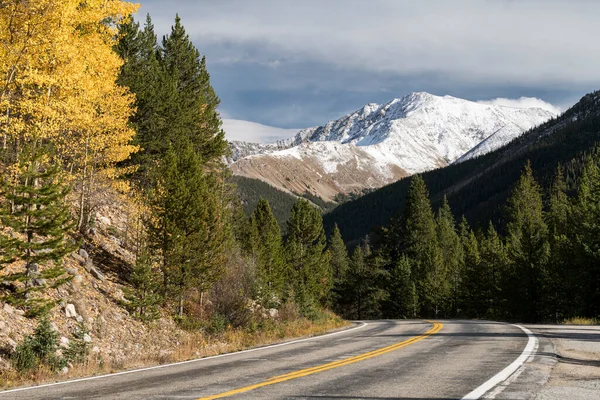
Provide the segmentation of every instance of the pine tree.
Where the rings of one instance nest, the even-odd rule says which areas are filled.
[[[549,210],[547,214],[547,221],[549,232],[549,240],[551,251],[548,267],[547,281],[543,284],[546,288],[544,306],[548,316],[558,323],[567,311],[568,304],[572,303],[576,296],[574,290],[579,273],[576,268],[572,265],[570,252],[571,248],[572,216],[571,205],[567,195],[567,186],[565,181],[563,167],[558,165],[550,191]]]
[[[124,61],[118,80],[119,84],[129,87],[136,96],[135,102],[136,112],[131,116],[130,121],[135,128],[134,144],[140,147],[139,151],[133,154],[127,163],[140,167],[135,176],[144,189],[152,185],[149,174],[151,168],[154,163],[164,157],[169,146],[174,141],[170,138],[169,113],[168,105],[174,101],[176,92],[165,69],[161,64],[158,56],[159,48],[151,17],[147,15],[145,24],[142,30],[132,18],[119,25],[119,32],[120,40],[115,49]]]
[[[332,275],[326,250],[326,237],[323,229],[322,218],[318,210],[306,200],[300,199],[294,205],[287,226],[288,235],[285,250],[288,264],[290,269],[292,285],[297,301],[301,307],[309,310],[320,304],[322,305],[327,302],[332,284]]]
[[[486,234],[482,238],[480,248],[480,263],[478,284],[475,285],[475,294],[476,316],[491,318],[505,318],[504,311],[504,304],[502,288],[503,280],[508,263],[508,258],[505,245],[490,221]]]
[[[338,287],[345,281],[349,266],[349,261],[348,252],[337,224],[335,224],[333,232],[329,240],[328,248],[330,255],[330,264],[332,272],[334,284],[334,287]]]
[[[543,283],[545,279],[546,268],[550,253],[548,238],[548,228],[545,221],[541,191],[540,187],[534,179],[530,164],[527,163],[519,180],[509,200],[508,205],[507,243],[511,263],[513,264],[514,284],[517,290],[511,300],[515,316],[528,321],[538,321],[542,316],[542,301]]]
[[[459,235],[463,250],[464,258],[464,271],[461,280],[461,286],[458,310],[458,314],[477,317],[479,313],[477,294],[479,290],[479,282],[480,252],[479,243],[475,234],[470,227],[465,217],[463,215],[459,228]]]
[[[206,60],[194,46],[181,23],[181,18],[177,15],[169,35],[163,38],[160,56],[161,64],[171,79],[171,84],[176,92],[174,97],[168,105],[167,115],[169,116],[168,124],[170,131],[169,138],[175,143],[179,140],[184,139],[193,145],[194,150],[199,153],[205,163],[220,163],[221,158],[228,150],[227,143],[224,138],[224,133],[221,128],[221,122],[217,109],[220,102],[210,83],[210,77],[206,67]]]
[[[143,249],[137,257],[129,278],[129,282],[132,287],[125,290],[125,299],[128,301],[127,306],[133,316],[143,321],[152,321],[160,317],[160,312],[159,307],[162,301],[160,294],[161,284],[161,278],[159,273],[155,269],[153,260],[147,249]]]
[[[211,190],[210,177],[204,173],[201,160],[190,144],[176,151],[171,148],[158,172],[157,185],[150,198],[152,215],[148,222],[151,241],[151,247],[159,251],[162,259],[161,271],[164,278],[163,289],[167,295],[170,288],[175,295],[178,316],[183,318],[185,298],[192,288],[203,294],[222,274],[225,254],[230,236],[224,221],[224,211],[217,193]]]
[[[593,316],[600,314],[600,239],[600,200],[600,172],[598,151],[596,150],[586,159],[583,171],[578,183],[578,189],[577,198],[573,209],[574,229],[573,242],[575,257],[569,261],[577,266],[577,286],[570,288],[574,292],[569,295],[573,297],[580,297],[578,302],[581,306],[577,313],[582,315]]]
[[[257,269],[257,283],[260,294],[259,296],[265,305],[269,307],[280,303],[282,298],[285,276],[285,266],[280,228],[272,212],[268,201],[261,198],[258,203],[250,219],[251,229],[254,237],[253,240],[254,255]]]
[[[379,316],[381,303],[385,296],[385,292],[381,289],[382,271],[378,265],[372,262],[369,244],[365,243],[356,247],[350,259],[350,265],[344,293],[344,300],[346,307],[347,316],[355,319],[374,318]]]
[[[411,261],[404,255],[389,273],[388,282],[386,286],[387,292],[387,299],[385,302],[385,315],[389,318],[415,318],[418,312],[417,307],[418,301],[415,284],[411,278]]]
[[[4,230],[0,231],[4,246],[0,250],[3,263],[18,261],[24,261],[28,285],[35,283],[38,276],[38,264],[43,264],[49,261],[60,262],[65,255],[74,250],[76,246],[69,236],[73,229],[73,223],[65,199],[70,189],[60,179],[60,172],[57,166],[50,164],[47,150],[38,144],[31,146],[21,154],[19,169],[13,177],[3,175],[0,196],[5,201],[0,211],[0,218],[3,224],[19,235],[7,235]]]
[[[428,315],[436,315],[443,309],[446,293],[446,275],[443,269],[443,262],[438,243],[435,221],[424,180],[417,174],[411,180],[408,191],[403,217],[402,242],[401,247],[405,255],[413,261],[411,274],[417,287],[417,295],[421,303],[421,313]]]
[[[449,205],[444,195],[443,203],[438,212],[436,221],[437,227],[437,237],[441,252],[442,264],[439,270],[443,275],[440,286],[441,296],[447,296],[450,302],[449,308],[454,315],[457,315],[458,305],[458,299],[460,292],[461,279],[463,274],[464,262],[464,252],[457,232],[453,215]]]

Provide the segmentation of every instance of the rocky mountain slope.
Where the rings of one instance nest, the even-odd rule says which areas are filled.
[[[469,158],[494,150],[535,126],[539,125],[554,116],[551,112],[537,108],[523,109],[477,103],[449,96],[442,97],[422,92],[411,94],[383,105],[369,104],[358,110],[326,125],[302,130],[292,138],[265,145],[252,143],[232,142],[232,154],[229,160],[234,174],[263,180],[279,188],[299,194],[310,193],[331,201],[338,193],[352,193],[363,189],[380,187],[406,176],[448,165],[462,157]]]

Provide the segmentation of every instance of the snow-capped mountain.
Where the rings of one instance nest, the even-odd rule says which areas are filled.
[[[507,143],[525,131],[544,122],[555,115],[551,112],[538,108],[525,109],[477,103],[449,96],[440,97],[427,93],[420,92],[410,94],[400,99],[395,99],[384,105],[368,104],[361,109],[323,126],[301,130],[292,138],[269,144],[232,142],[232,155],[229,161],[235,174],[262,179],[277,187],[301,194],[307,191],[331,200],[337,193],[347,193],[367,188],[376,188],[392,182],[402,177],[487,153]]]

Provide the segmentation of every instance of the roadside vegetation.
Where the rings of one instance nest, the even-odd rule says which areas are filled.
[[[562,320],[562,324],[569,325],[600,325],[600,320],[597,318],[590,318],[574,317],[572,318],[568,318],[563,321]]]

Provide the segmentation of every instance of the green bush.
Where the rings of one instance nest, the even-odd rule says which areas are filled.
[[[68,362],[77,363],[79,364],[87,362],[89,351],[90,343],[85,341],[85,336],[89,335],[89,331],[83,322],[79,322],[76,327],[75,331],[72,338],[64,352],[64,359]]]
[[[229,322],[227,318],[223,315],[219,313],[214,313],[211,317],[208,325],[206,330],[209,334],[213,335],[217,335],[223,332],[228,328]]]
[[[22,343],[17,346],[15,351],[12,356],[12,365],[17,371],[22,372],[30,370],[34,368],[38,365],[39,360],[33,348],[31,337],[26,337]]]
[[[48,365],[54,369],[60,364],[57,360],[56,353],[58,341],[58,333],[53,330],[47,315],[43,315],[40,319],[38,324],[33,334],[26,336],[21,344],[17,346],[16,350],[12,358],[14,368],[20,371],[24,371],[32,369],[42,364]]]

